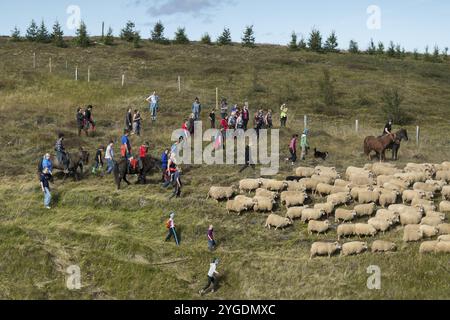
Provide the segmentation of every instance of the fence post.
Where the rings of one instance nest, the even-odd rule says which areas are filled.
[[[50,56],[49,61],[49,68],[51,74],[52,72],[52,59]]]
[[[220,89],[216,88],[216,110],[220,109],[219,108],[219,90]]]
[[[359,131],[359,120],[356,120],[355,125],[355,129],[357,134]]]
[[[78,68],[76,65],[75,74],[75,81],[78,81]]]
[[[416,140],[418,146],[420,143],[420,128],[418,125],[416,128]]]
[[[33,67],[35,70],[36,66],[36,54],[34,51],[33,56]]]
[[[125,82],[125,74],[122,74],[122,88],[124,86]]]
[[[178,91],[181,92],[181,78],[182,77],[178,76]]]
[[[67,71],[68,67],[68,61],[66,59],[66,65],[65,63],[66,69]]]
[[[90,81],[90,67],[88,67],[88,75],[87,78],[88,76],[87,80],[89,84]]]
[[[307,129],[308,127],[308,116],[306,115],[304,115],[304,128]]]

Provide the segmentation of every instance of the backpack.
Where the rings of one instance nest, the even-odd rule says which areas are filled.
[[[171,223],[169,219],[166,223],[166,229],[170,229]]]

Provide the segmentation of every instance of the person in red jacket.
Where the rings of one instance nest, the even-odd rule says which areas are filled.
[[[143,165],[146,157],[147,157],[149,147],[149,143],[147,142],[144,143],[146,144],[141,145],[139,151],[139,170],[141,170],[143,169]]]
[[[289,151],[291,155],[291,157],[286,159],[286,161],[292,160],[292,165],[294,165],[297,160],[297,145],[299,136],[298,134],[293,136],[291,141],[289,145]]]

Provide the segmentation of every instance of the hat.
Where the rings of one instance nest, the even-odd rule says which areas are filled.
[[[51,157],[49,153],[46,153],[45,156],[46,158],[50,158]]]
[[[172,220],[175,216],[175,213],[173,212],[170,213],[170,217]]]
[[[213,261],[213,263],[218,264],[219,264],[219,260],[220,261],[218,258],[214,258]]]

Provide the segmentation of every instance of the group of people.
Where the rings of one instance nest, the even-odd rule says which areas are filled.
[[[78,136],[81,136],[81,132],[84,131],[87,137],[88,135],[89,137],[89,130],[95,131],[96,128],[92,113],[93,109],[93,105],[89,105],[86,109],[82,108],[78,108],[77,111],[76,115],[76,119],[78,131]]]
[[[306,155],[307,155],[310,148],[308,140],[309,130],[310,129],[305,129],[302,135],[301,134],[300,143],[301,153],[300,160],[303,161],[306,159]],[[298,134],[294,134],[292,138],[289,145],[289,149],[290,157],[285,160],[287,161],[291,161],[294,166],[297,160],[297,148],[298,144],[299,136]]]
[[[132,134],[139,136],[141,135],[142,119],[143,121],[140,111],[136,109],[133,114],[132,108],[129,108],[126,114],[125,121],[125,128]]]

